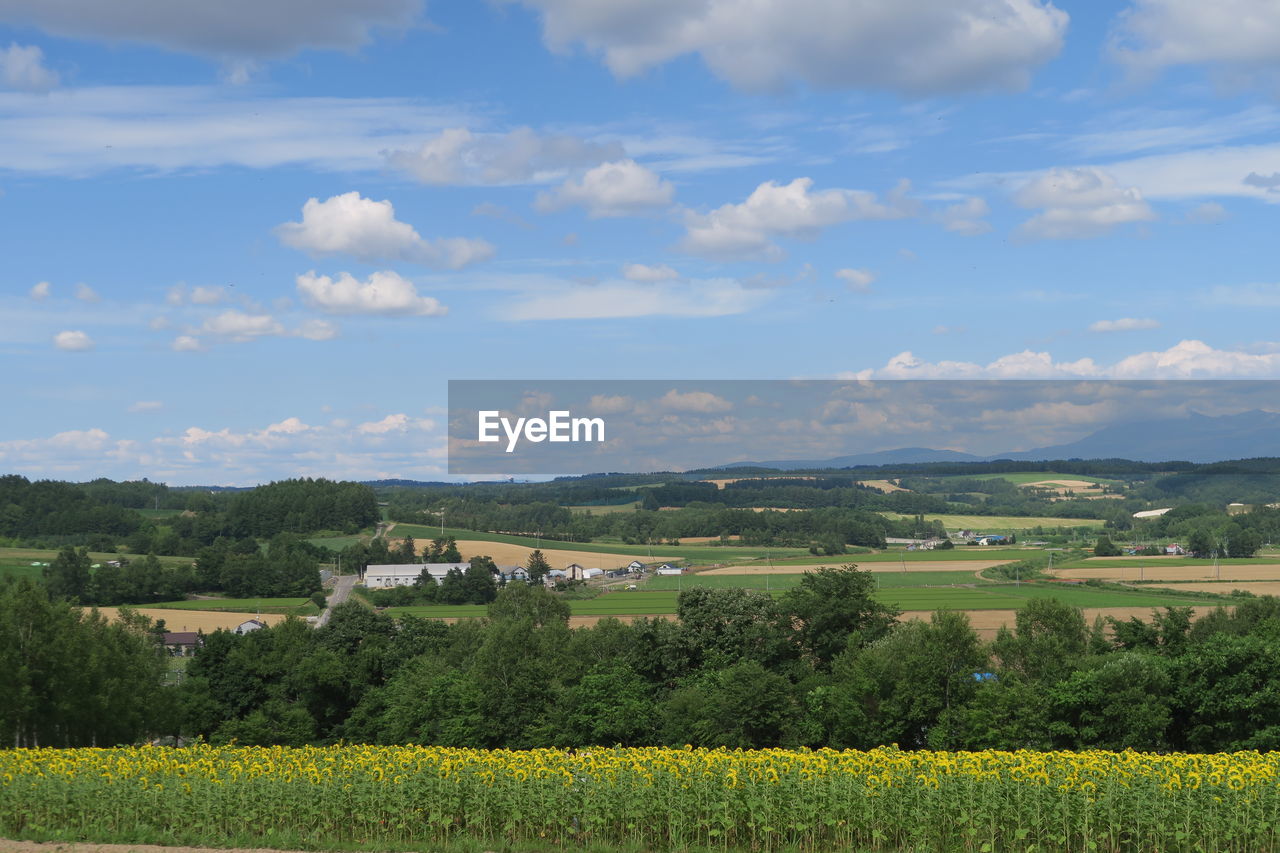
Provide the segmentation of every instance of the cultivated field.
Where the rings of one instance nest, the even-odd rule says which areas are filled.
[[[1109,567],[1087,565],[1051,570],[1051,574],[1059,577],[1082,580],[1094,579],[1122,581],[1151,580],[1160,581],[1227,580],[1243,581],[1280,579],[1280,563],[1260,564],[1221,564],[1216,571],[1211,561],[1199,561],[1190,565],[1180,565],[1132,563]]]
[[[877,489],[886,493],[910,491],[902,487],[887,480],[864,480],[859,482],[861,485]]]
[[[636,512],[639,506],[639,502],[632,502],[624,504],[568,506],[567,509],[576,514],[585,514],[589,513],[595,515],[622,513],[631,513]]]
[[[199,611],[139,607],[130,609],[155,621],[164,619],[167,631],[199,631],[210,632],[220,629],[232,630],[247,620],[255,618],[271,626],[286,620],[284,615],[250,612]],[[119,608],[111,607],[102,607],[97,610],[108,619],[117,619],[119,615]]]
[[[306,597],[285,597],[283,598],[215,598],[193,599],[151,604],[150,608],[170,610],[244,612],[307,615],[318,611]]]
[[[606,747],[572,750],[473,750],[432,746],[222,747],[198,744],[185,749],[134,748],[0,751],[0,833],[50,839],[334,850],[725,850],[729,851],[836,850],[1109,851],[1276,850],[1280,829],[1270,817],[1280,812],[1280,754],[1253,752],[1207,755],[1103,752],[832,750],[728,750]]]
[[[957,514],[937,514],[925,513],[925,521],[940,520],[948,531],[966,529],[989,533],[998,533],[1010,530],[1024,530],[1037,527],[1052,528],[1062,527],[1069,528],[1079,527],[1102,528],[1105,522],[1099,519],[1049,517],[1045,516],[992,516]],[[915,516],[885,511],[879,514],[892,519],[909,519]]]
[[[1261,596],[1280,596],[1280,579],[1269,581],[1247,581],[1241,582],[1235,581],[1182,583],[1169,588],[1180,590],[1227,594],[1232,590],[1239,590]]]
[[[36,578],[42,577],[43,566],[33,566],[32,563],[51,563],[57,556],[58,550],[16,548],[0,548],[0,578],[7,575]],[[110,560],[126,559],[130,560],[141,559],[138,555],[96,552],[90,552],[90,558],[95,563],[101,563]],[[189,557],[159,557],[160,562],[165,565],[189,565],[193,560]]]
[[[943,481],[952,480],[989,480],[1002,479],[1017,485],[1037,485],[1043,483],[1080,483],[1087,487],[1093,484],[1120,486],[1124,485],[1124,481],[1110,478],[1094,477],[1083,477],[1079,475],[1056,472],[1012,472],[1008,473],[1000,473],[960,475],[936,478]]]
[[[821,566],[835,567],[845,563],[841,559],[828,557],[822,562],[804,564],[766,565],[737,565],[700,571],[697,575],[797,575],[812,571]],[[929,561],[917,560],[906,562],[905,573],[924,572],[963,572],[972,573],[1011,562],[1011,560],[935,560]],[[873,561],[862,559],[862,555],[849,555],[847,562],[856,564],[861,568],[874,573],[904,573],[903,563],[896,560]]]
[[[566,550],[552,547],[543,547],[541,552],[554,569],[563,569],[570,564],[577,563],[588,568],[614,569],[628,564],[634,559],[643,563],[660,562],[678,558],[657,552],[651,557],[646,554],[608,554]],[[490,556],[498,565],[525,565],[534,548],[521,545],[467,539],[457,541],[457,547],[465,559],[482,555]],[[429,543],[418,540],[419,554],[429,547]]]

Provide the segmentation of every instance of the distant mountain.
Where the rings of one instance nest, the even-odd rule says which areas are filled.
[[[1196,463],[1280,456],[1280,414],[1256,411],[1217,417],[1195,414],[1182,418],[1135,421],[1104,427],[1085,437],[1071,443],[984,456],[955,451],[915,447],[827,458],[734,463],[716,468],[817,469],[938,462],[1033,461],[1080,459],[1125,459],[1142,462],[1186,461]]]
[[[1256,411],[1217,417],[1193,414],[1184,418],[1137,421],[1105,427],[1075,442],[991,457],[1021,461],[1038,461],[1054,459],[1097,459],[1120,458],[1144,462],[1180,461],[1204,463],[1280,455],[1280,414]]]

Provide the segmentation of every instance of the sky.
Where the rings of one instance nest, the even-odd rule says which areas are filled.
[[[1280,187],[1280,6],[1272,0],[1136,0],[1113,4],[1032,0],[504,0],[424,3],[419,0],[0,0],[0,470],[37,478],[150,478],[176,484],[245,485],[293,476],[444,478],[448,379],[725,379],[1280,378],[1280,282],[1274,246]]]

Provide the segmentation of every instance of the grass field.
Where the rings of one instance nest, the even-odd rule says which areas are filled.
[[[948,531],[967,529],[988,533],[998,533],[1010,530],[1023,530],[1038,527],[1052,528],[1063,527],[1068,528],[1079,527],[1102,528],[1105,522],[1101,519],[1069,518],[1038,516],[994,516],[955,514],[937,514],[925,513],[925,521],[940,520]],[[887,518],[898,520],[911,518],[915,516],[887,511],[879,513]]]
[[[993,562],[1025,559],[1030,555],[1039,553],[1039,549],[1021,548],[1023,549],[958,546],[952,549],[907,551],[903,548],[893,548],[874,553],[854,553],[822,557],[809,556],[797,557],[771,557],[771,563],[778,565],[837,565],[847,563],[882,563],[954,561]]]
[[[645,590],[675,590],[697,587],[724,588],[744,588],[762,590],[787,590],[799,584],[804,575],[793,574],[726,575],[698,573],[679,576],[654,577],[646,582]],[[939,586],[950,586],[972,584],[982,585],[993,583],[976,577],[975,573],[950,571],[907,573],[882,573],[873,575],[878,588],[889,588]]]
[[[620,513],[632,513],[636,511],[641,504],[637,501],[624,504],[606,505],[568,506],[567,509],[576,514],[583,514],[590,513],[596,515]]]
[[[488,541],[512,544],[533,548],[553,549],[589,553],[629,555],[648,552],[648,546],[605,543],[576,543],[492,533],[445,527],[444,535],[460,540]],[[707,563],[716,562],[722,563],[765,556],[766,551],[777,557],[804,556],[808,550],[799,548],[764,548],[733,546],[684,545],[678,546],[652,545],[653,554]],[[392,535],[396,537],[411,535],[417,540],[438,538],[441,534],[438,526],[397,523]]]
[[[54,550],[15,548],[0,548],[0,577],[6,576],[29,577],[35,579],[42,577],[43,567],[30,565],[34,562],[42,563],[51,562],[56,558],[58,551]],[[139,559],[138,555],[91,552],[90,557],[94,563],[99,563],[123,558],[131,560]],[[193,562],[191,557],[159,557],[160,562],[165,565],[185,565]]]
[[[151,604],[149,608],[197,611],[214,611],[262,613],[269,613],[286,615],[291,614],[303,616],[316,614],[319,610],[308,598],[220,598],[176,601]]]

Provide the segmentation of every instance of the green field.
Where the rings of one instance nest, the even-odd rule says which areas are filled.
[[[640,505],[638,501],[623,504],[567,506],[567,509],[576,514],[583,514],[590,513],[596,515],[620,513],[631,513],[636,511]]]
[[[800,584],[803,574],[720,575],[692,573],[686,575],[653,577],[645,583],[644,590],[679,590],[697,587],[724,588],[744,588],[762,590],[786,590]],[[987,585],[995,582],[977,578],[973,573],[965,571],[937,571],[939,572],[878,573],[872,576],[878,588],[980,585]]]
[[[1039,516],[993,516],[958,514],[942,514],[924,513],[925,521],[940,520],[948,531],[968,529],[980,532],[996,534],[1011,530],[1022,530],[1038,527],[1054,528],[1059,527],[1083,527],[1102,528],[1105,522],[1100,519],[1066,518]],[[896,520],[913,519],[913,515],[885,511],[880,513],[884,517]]]
[[[814,565],[832,566],[845,564],[958,561],[984,561],[1021,560],[1042,552],[1033,548],[1000,548],[973,546],[958,546],[954,549],[909,551],[897,547],[878,552],[856,553],[818,557],[810,555],[802,557],[772,557],[770,562],[775,565],[793,566]]]
[[[201,611],[256,612],[278,614],[310,615],[319,611],[307,598],[290,598],[221,598],[175,601],[144,605],[152,608],[163,609]]]
[[[807,549],[795,548],[763,548],[736,546],[686,545],[675,546],[663,545],[633,545],[606,543],[580,543],[485,532],[446,527],[443,535],[462,540],[501,542],[535,548],[555,549],[591,553],[633,555],[651,550],[657,555],[705,563],[726,563],[763,557],[766,552],[780,557],[807,555]],[[417,540],[438,538],[441,534],[438,526],[398,523],[393,533],[393,538],[411,535]]]
[[[51,562],[56,558],[58,550],[15,548],[0,548],[0,577],[9,576],[38,578],[42,577],[43,567],[30,565],[34,562],[46,563]],[[90,552],[91,559],[95,564],[111,560],[125,559],[134,560],[141,558],[137,555],[94,552]],[[193,562],[191,557],[159,557],[160,562],[165,565],[185,565]]]

